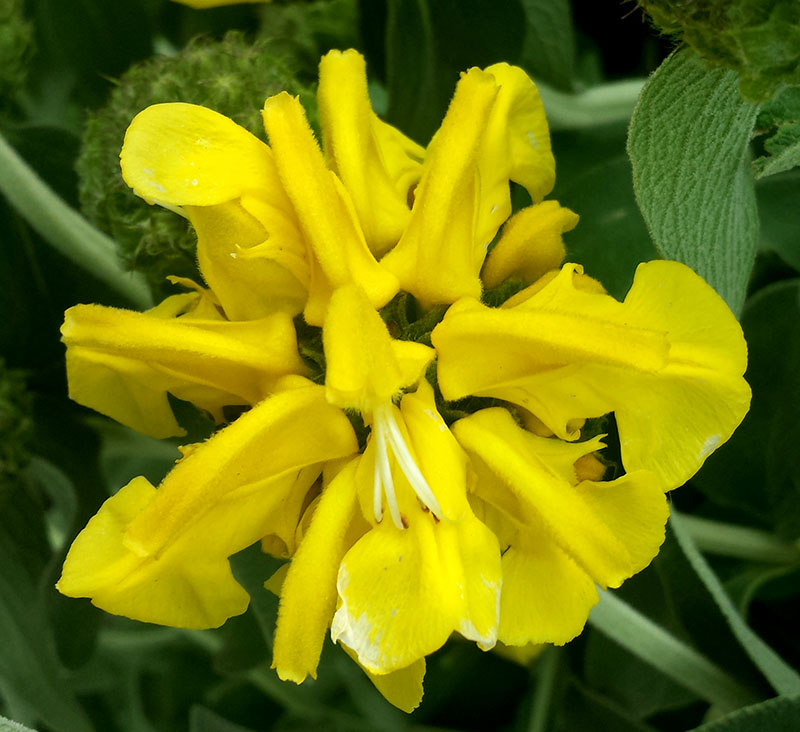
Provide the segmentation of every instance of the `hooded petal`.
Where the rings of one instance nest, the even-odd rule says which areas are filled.
[[[136,193],[147,201],[176,206],[210,206],[239,198],[243,191],[273,189],[279,182],[270,150],[264,143],[227,117],[204,107],[185,103],[167,103],[149,106],[136,116],[127,130],[120,158],[123,178]]]
[[[484,71],[472,69],[462,76],[442,125],[429,146],[409,225],[398,245],[381,262],[400,278],[402,288],[414,294],[426,306],[438,303],[451,303],[463,296],[478,298],[482,292],[479,274],[489,245],[503,222],[511,215],[510,181],[518,182],[527,188],[535,203],[553,187],[555,169],[544,110],[533,82],[520,68],[497,63]]]
[[[306,467],[342,457],[358,450],[350,422],[340,410],[327,404],[323,388],[298,377],[287,379],[285,389],[254,407],[178,463],[157,490],[138,478],[105,503],[70,548],[58,587],[64,595],[91,598],[94,604],[109,612],[148,622],[191,628],[214,627],[247,608],[248,597],[231,575],[228,557],[275,530],[275,516],[299,479],[307,489]]]
[[[515,403],[532,412],[561,438],[574,439],[578,435],[567,426],[572,421],[614,412],[620,433],[622,461],[628,471],[645,468],[659,474],[667,491],[691,477],[714,449],[727,440],[748,409],[750,391],[742,376],[746,363],[746,349],[740,327],[726,305],[704,281],[680,263],[659,261],[640,265],[630,292],[622,304],[605,294],[579,289],[574,278],[577,265],[565,265],[560,274],[542,286],[533,285],[496,310],[467,299],[453,306],[431,336],[438,353],[438,377],[444,398],[456,399],[469,394],[492,396]]]
[[[418,343],[392,339],[380,315],[375,311],[363,290],[353,284],[337,289],[332,295],[323,330],[323,339],[326,362],[326,387],[328,399],[337,406],[368,412],[380,404],[387,403],[404,387],[417,381],[434,355],[433,349]]]
[[[348,194],[337,177],[326,168],[324,160],[298,100],[283,92],[266,100],[263,115],[281,180],[295,210],[302,230],[314,256],[311,262],[309,299],[305,309],[306,320],[313,325],[322,325],[328,301],[334,289],[355,282],[363,288],[374,307],[383,307],[397,292],[397,279],[379,265],[368,248]]]
[[[367,91],[366,66],[362,55],[353,50],[341,51],[334,50],[325,55],[320,62],[318,97],[324,150],[328,167],[338,175],[351,197],[369,247],[379,257],[399,241],[410,215],[409,190],[418,182],[425,150],[393,127],[381,121],[372,110]]]
[[[220,300],[228,316],[234,320],[258,318],[278,309],[294,315],[301,311],[305,301],[308,276],[307,268],[292,267],[296,259],[305,259],[305,247],[292,206],[283,188],[269,147],[227,117],[204,107],[180,103],[152,105],[136,116],[128,129],[120,158],[124,180],[144,199],[169,207],[184,207],[198,234],[198,256],[201,272]],[[271,250],[259,249],[256,262],[245,261],[246,253],[268,240]],[[286,252],[292,253],[288,264]]]
[[[280,313],[258,320],[239,322],[204,320],[194,317],[163,317],[161,310],[152,313],[141,313],[96,305],[78,305],[66,311],[62,334],[67,350],[67,365],[70,395],[72,399],[139,431],[158,437],[183,434],[172,413],[167,396],[168,392],[217,414],[225,404],[254,404],[266,395],[278,379],[288,374],[304,372],[305,368],[297,352],[295,329],[289,317]]]
[[[452,302],[464,295],[480,297],[481,285],[478,276],[490,239],[477,241],[476,232],[481,193],[477,161],[483,136],[498,90],[492,76],[477,69],[470,69],[460,80],[443,123],[428,147],[421,180],[416,192],[412,214],[405,232],[396,247],[383,258],[382,264],[397,276],[403,289],[415,295],[425,306]]]
[[[388,521],[383,521],[360,539],[346,554],[339,570],[338,587],[341,603],[333,619],[331,634],[355,652],[361,665],[374,674],[384,674],[406,667],[442,646],[454,629],[487,649],[496,642],[500,585],[500,555],[496,537],[469,512],[460,522],[437,521],[420,509],[416,515],[408,517],[408,529],[398,528]]]
[[[543,531],[599,585],[615,587],[649,564],[663,541],[668,508],[656,476],[645,471],[636,471],[609,483],[585,481],[579,484],[572,465],[579,457],[596,449],[597,441],[572,444],[533,435],[517,425],[507,410],[491,407],[456,422],[452,428],[458,440],[471,456],[481,461],[504,489],[484,492],[480,479],[475,486],[478,497],[498,506],[521,523]]]
[[[486,139],[483,145],[481,165],[482,175],[499,186],[497,204],[501,206],[508,196],[507,179],[511,180],[525,187],[535,204],[552,190],[555,182],[555,163],[551,149],[549,130],[543,105],[535,84],[521,68],[504,63],[497,63],[484,70],[493,76],[500,89],[487,129]],[[506,215],[500,221],[507,219],[511,209],[508,203]]]
[[[302,311],[307,297],[308,277],[304,243],[298,231],[292,232],[284,216],[255,196],[246,196],[242,199],[204,207],[187,206],[185,210],[196,231],[198,264],[205,280],[218,298],[227,316],[232,320],[246,320],[260,318],[278,311],[292,316]],[[259,215],[259,219],[244,207],[245,202]],[[273,226],[271,234],[267,226]]]

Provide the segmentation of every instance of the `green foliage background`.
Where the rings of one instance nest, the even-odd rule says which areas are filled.
[[[643,11],[628,3],[556,0],[324,0],[233,6],[199,12],[165,0],[0,0],[0,514],[0,732],[257,732],[261,730],[507,730],[511,732],[762,732],[790,732],[800,725],[800,635],[796,632],[800,593],[800,114],[796,69],[800,39],[788,1],[725,3],[724,23],[671,13],[683,3],[646,3],[670,37],[653,28]],[[251,126],[263,98],[284,86],[312,101],[318,57],[328,49],[354,46],[367,55],[375,108],[423,145],[439,124],[461,69],[503,60],[522,65],[539,83],[552,128],[558,178],[553,196],[580,214],[582,223],[566,237],[570,259],[580,262],[618,298],[625,294],[637,263],[659,256],[682,260],[704,275],[740,316],[749,345],[753,408],[740,429],[689,484],[673,493],[674,517],[658,559],[597,607],[584,634],[564,648],[550,648],[526,665],[454,640],[430,659],[423,706],[409,717],[390,707],[346,655],[327,646],[316,683],[282,684],[269,668],[277,601],[261,587],[275,566],[255,548],[233,558],[235,575],[254,597],[249,611],[218,630],[199,633],[143,625],[105,615],[85,601],[63,599],[53,588],[68,544],[105,498],[138,473],[157,483],[177,456],[176,446],[137,435],[68,402],[58,330],[65,308],[80,301],[139,307],[162,290],[165,269],[192,269],[192,238],[182,222],[140,204],[123,186],[115,162],[127,120],[149,103],[175,99],[207,104]],[[724,52],[733,37],[746,40],[748,66]]]

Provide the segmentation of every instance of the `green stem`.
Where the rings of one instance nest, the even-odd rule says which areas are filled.
[[[555,684],[558,670],[560,650],[554,647],[546,648],[536,664],[537,681],[534,693],[528,727],[528,732],[543,732],[547,731]]]
[[[603,84],[576,94],[564,93],[537,81],[537,86],[546,111],[551,129],[580,129],[629,120],[633,112],[645,80],[641,79],[635,79]]]
[[[593,610],[589,619],[591,625],[639,658],[648,663],[676,682],[725,712],[733,710],[757,701],[757,697],[704,656],[640,613],[611,592],[601,592],[600,602]]]
[[[748,560],[782,564],[791,564],[800,562],[800,548],[794,543],[782,541],[768,532],[678,513],[673,508],[672,515],[678,514],[683,527],[690,534],[698,549],[706,553]]]
[[[59,197],[36,173],[0,134],[0,190],[7,198],[9,202],[47,242],[62,254],[123,296],[137,307],[148,307],[152,301],[148,288],[140,275],[125,272],[117,258],[115,244],[111,239],[94,227]]]
[[[696,546],[692,537],[685,527],[684,517],[673,514],[670,518],[670,525],[677,541],[692,567],[707,589],[743,649],[776,691],[783,695],[800,695],[800,675],[749,627],[731,600],[720,581]]]

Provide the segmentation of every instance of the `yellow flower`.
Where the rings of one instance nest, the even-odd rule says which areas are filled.
[[[249,598],[230,573],[229,556],[253,543],[289,561],[266,584],[281,597],[272,664],[282,678],[299,682],[315,674],[326,633],[343,646],[391,703],[410,711],[420,702],[426,657],[456,632],[484,648],[567,642],[580,632],[601,588],[617,586],[650,563],[662,542],[668,510],[664,493],[686,481],[739,424],[749,405],[745,345],[737,321],[714,291],[687,267],[670,261],[641,265],[623,303],[612,298],[576,264],[564,264],[562,234],[577,225],[577,215],[544,197],[553,187],[555,170],[543,108],[534,85],[520,69],[502,64],[463,73],[441,128],[425,150],[379,119],[369,106],[364,59],[354,51],[332,51],[321,60],[319,94],[323,151],[317,145],[298,101],[283,93],[267,100],[263,111],[269,146],[211,110],[184,104],[156,105],[141,112],[130,125],[121,156],[123,175],[138,195],[189,217],[198,233],[198,260],[207,288],[182,280],[192,292],[171,297],[146,314],[88,305],[68,310],[63,331],[72,398],[141,431],[158,436],[182,434],[167,394],[195,403],[223,425],[207,442],[191,446],[157,489],[138,477],[106,502],[73,543],[58,588],[116,614],[179,627],[214,627],[246,609]],[[621,461],[610,470],[601,458],[605,435],[591,437],[586,427],[613,414]],[[512,215],[510,181],[526,188],[532,204]],[[225,408],[235,404],[246,411],[227,425]]]

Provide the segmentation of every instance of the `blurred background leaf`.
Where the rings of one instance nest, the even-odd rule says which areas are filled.
[[[779,96],[761,107],[756,122],[755,131],[757,136],[756,140],[763,150],[764,154],[753,161],[755,174],[759,178],[779,173],[800,165],[800,87],[788,87]]]
[[[743,314],[742,325],[749,348],[748,380],[754,392],[750,412],[731,440],[709,459],[704,469],[691,482],[717,504],[727,509],[729,515],[744,524],[757,524],[788,538],[796,538],[800,532],[800,458],[795,446],[800,443],[800,430],[796,417],[800,404],[800,384],[796,375],[800,372],[800,280],[790,279],[766,287],[751,298]]]

